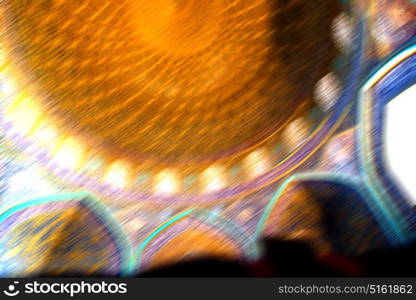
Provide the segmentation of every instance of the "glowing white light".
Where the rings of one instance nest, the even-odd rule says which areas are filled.
[[[5,115],[5,120],[11,122],[13,126],[13,130],[17,131],[24,134],[29,134],[39,120],[40,118],[40,112],[38,108],[34,104],[32,100],[28,99],[22,99],[17,103],[13,104],[6,110]]]
[[[298,118],[291,122],[284,131],[283,134],[285,144],[291,149],[292,149],[296,148],[302,144],[307,137],[309,133],[309,129],[308,125],[304,119],[302,118]]]
[[[62,167],[69,170],[73,170],[77,169],[82,161],[84,153],[84,149],[80,142],[75,139],[70,137],[66,139],[59,145],[57,150],[54,156],[53,160]]]
[[[222,167],[218,166],[211,166],[202,173],[202,180],[203,188],[205,192],[211,192],[216,191],[225,187],[226,186],[225,173]]]
[[[327,111],[331,109],[337,101],[341,91],[341,85],[337,77],[334,73],[329,73],[317,82],[315,89],[314,96],[318,105],[323,111]]]
[[[16,91],[15,84],[11,80],[6,77],[8,76],[1,76],[0,81],[0,93],[2,97],[7,97],[14,94]]]
[[[267,156],[267,152],[263,149],[257,149],[248,155],[245,160],[245,167],[250,177],[255,177],[260,175],[267,171],[270,166],[268,157]]]
[[[350,17],[343,13],[335,18],[332,24],[332,32],[333,38],[335,43],[339,49],[345,52],[349,52],[352,46],[354,34],[353,24]]]
[[[46,179],[44,174],[40,170],[34,166],[31,166],[17,173],[10,178],[8,182],[8,187],[6,197],[13,201],[20,201],[27,200],[33,198],[42,197],[53,194],[58,192],[58,190],[51,182]]]
[[[55,146],[57,142],[58,138],[58,134],[54,127],[50,125],[46,124],[41,124],[34,132],[31,136],[32,136],[36,144],[42,147],[42,148],[53,149]]]
[[[121,161],[116,161],[111,164],[108,169],[104,179],[105,182],[117,188],[123,188],[127,185],[129,173],[129,169],[130,169],[126,163]]]
[[[386,110],[386,129],[385,134],[386,156],[387,164],[404,192],[412,202],[416,205],[416,178],[415,174],[416,166],[416,141],[414,132],[416,127],[416,120],[415,116],[416,108],[416,85],[415,85],[403,92],[388,104]]]
[[[169,170],[165,170],[161,172],[156,176],[156,180],[155,191],[160,194],[166,195],[170,195],[176,193],[178,190],[178,183],[176,174],[173,171]]]

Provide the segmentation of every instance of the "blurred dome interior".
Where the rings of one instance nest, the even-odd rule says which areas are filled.
[[[0,243],[0,276],[27,276],[44,272],[59,275],[70,270],[85,274],[130,275],[171,262],[207,255],[236,258],[246,261],[256,259],[262,254],[261,240],[266,237],[306,241],[316,253],[360,254],[375,248],[387,248],[405,243],[416,230],[416,216],[398,181],[414,182],[395,165],[390,170],[384,159],[384,105],[402,93],[410,104],[411,92],[403,92],[414,84],[415,64],[416,3],[407,0],[2,0],[0,6]],[[406,165],[410,161],[397,146],[390,161]],[[397,121],[406,109],[399,108],[391,124],[412,127]]]
[[[41,106],[60,128],[61,134],[77,136],[92,149],[99,149],[108,159],[127,158],[137,165],[147,158],[163,164],[194,161],[214,161],[220,157],[235,155],[263,141],[284,127],[287,122],[305,114],[314,105],[312,95],[314,83],[329,70],[332,59],[336,53],[331,40],[331,21],[339,11],[338,2],[326,0],[315,3],[300,1],[263,1],[259,0],[207,1],[186,0],[180,1],[139,1],[135,0],[103,1],[99,0],[71,1],[40,0],[36,1],[7,1],[3,4],[5,29],[4,39],[19,76],[19,85],[23,85],[25,90],[38,96]]]

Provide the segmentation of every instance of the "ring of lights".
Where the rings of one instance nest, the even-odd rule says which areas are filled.
[[[161,203],[175,203],[212,202],[226,198],[230,199],[240,195],[246,194],[278,180],[293,170],[310,157],[331,134],[336,128],[346,114],[349,100],[351,99],[361,60],[360,53],[352,59],[353,65],[347,78],[345,91],[340,96],[334,108],[315,130],[303,143],[294,145],[295,150],[283,160],[271,167],[266,167],[252,176],[235,186],[228,186],[220,179],[226,177],[223,166],[215,166],[208,168],[200,177],[206,176],[210,182],[214,182],[214,187],[200,194],[190,193],[177,193],[178,185],[175,173],[170,170],[160,174],[160,183],[168,193],[158,193],[147,191],[141,188],[126,186],[125,182],[129,174],[129,166],[122,160],[113,162],[107,169],[105,174],[99,172],[93,175],[87,170],[75,171],[70,167],[61,165],[68,157],[76,161],[79,157],[68,149],[76,149],[80,145],[76,139],[70,138],[60,142],[61,153],[57,153],[41,147],[34,142],[27,138],[27,133],[32,134],[36,122],[40,116],[33,116],[26,98],[18,100],[16,106],[11,105],[12,117],[11,123],[7,110],[3,119],[6,135],[20,147],[33,155],[54,174],[76,186],[82,187],[100,194],[121,199],[137,200]],[[255,150],[250,159],[258,165],[262,163],[262,153]],[[13,119],[13,110],[26,113],[23,117],[18,115],[18,127],[22,125],[23,130],[16,130],[16,124]],[[362,41],[360,36],[356,46],[360,49]],[[362,23],[357,26],[362,36]]]

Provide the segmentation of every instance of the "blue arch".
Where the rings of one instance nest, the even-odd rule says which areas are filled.
[[[115,241],[121,252],[121,275],[124,276],[128,275],[128,263],[132,252],[130,242],[127,235],[109,209],[100,201],[95,198],[88,192],[76,192],[74,193],[67,193],[52,195],[45,197],[38,198],[23,202],[9,208],[3,209],[0,213],[0,224],[16,213],[27,208],[43,204],[65,202],[82,201],[85,206],[107,226],[114,235]]]

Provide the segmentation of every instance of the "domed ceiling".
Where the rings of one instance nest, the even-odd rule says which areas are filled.
[[[336,54],[331,41],[331,21],[339,11],[337,1],[267,0],[154,0],[150,1],[132,0],[36,0],[6,0],[2,2],[3,40],[10,64],[10,69],[21,91],[33,98],[42,111],[42,118],[57,128],[61,137],[74,137],[84,145],[87,152],[97,153],[107,162],[122,160],[137,166],[145,164],[163,166],[190,164],[197,168],[203,168],[220,160],[230,162],[238,159],[260,145],[272,144],[291,121],[308,114],[315,105],[312,95],[313,88],[318,79],[329,71],[331,61]]]

